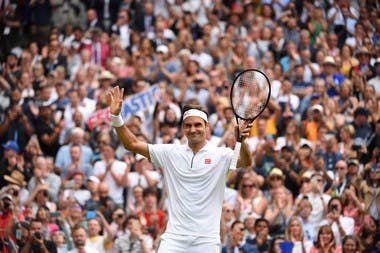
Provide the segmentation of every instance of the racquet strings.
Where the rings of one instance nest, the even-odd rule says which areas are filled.
[[[232,91],[231,101],[231,105],[234,109],[238,117],[247,120],[251,120],[258,116],[264,109],[268,101],[269,88],[269,84],[266,77],[261,73],[257,71],[251,70],[250,71],[246,71],[240,74],[235,81]]]

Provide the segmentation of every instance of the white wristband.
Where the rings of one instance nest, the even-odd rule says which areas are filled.
[[[116,116],[111,114],[110,117],[111,115],[111,120],[113,128],[114,127],[120,127],[124,125],[124,121],[121,115],[120,114]]]

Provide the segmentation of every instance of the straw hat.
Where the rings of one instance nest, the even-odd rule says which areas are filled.
[[[336,66],[335,59],[331,56],[327,56],[324,58],[323,65],[331,65]]]
[[[98,80],[108,80],[106,79],[110,80],[115,79],[115,76],[109,71],[105,70],[104,72],[103,70],[98,78]]]
[[[359,48],[358,50],[356,50],[354,54],[355,56],[356,57],[360,55],[372,55],[370,51],[365,47],[363,47]]]
[[[7,181],[13,184],[15,184],[19,186],[26,186],[25,178],[21,171],[17,170],[13,170],[15,171],[12,171],[11,175],[5,175],[4,178]]]

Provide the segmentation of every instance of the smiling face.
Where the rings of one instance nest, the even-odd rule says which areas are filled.
[[[333,233],[330,227],[331,226],[326,225],[321,227],[320,230],[318,237],[318,241],[319,241],[321,245],[328,245],[333,239]]]
[[[343,251],[347,253],[353,253],[357,252],[357,246],[356,241],[352,238],[347,238],[344,242],[342,248],[343,246]]]
[[[185,119],[182,124],[182,130],[187,138],[188,139],[188,143],[191,148],[201,148],[206,142],[206,134],[208,130],[209,125],[202,118],[195,116],[190,116]]]

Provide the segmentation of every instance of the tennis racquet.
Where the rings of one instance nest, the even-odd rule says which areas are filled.
[[[264,111],[269,101],[271,93],[271,87],[269,79],[262,71],[255,69],[247,69],[238,74],[233,81],[230,94],[230,101],[233,112],[235,116],[237,125],[239,126],[239,121],[252,122]],[[237,163],[241,147],[242,138],[240,137],[239,128],[238,126],[238,136],[229,170],[236,170]]]

